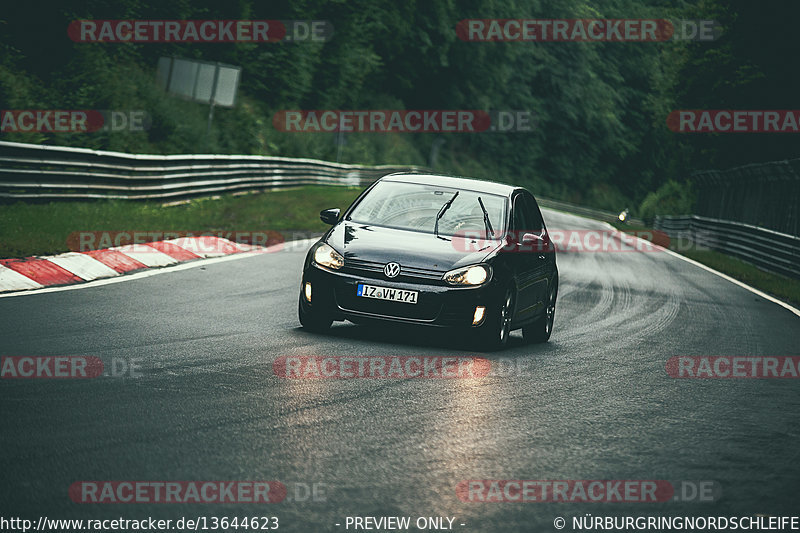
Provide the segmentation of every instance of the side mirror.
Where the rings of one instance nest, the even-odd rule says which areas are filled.
[[[521,245],[525,251],[537,252],[541,253],[554,251],[552,243],[546,232],[541,236],[531,233],[523,233],[521,241]]]
[[[327,209],[320,212],[320,217],[321,221],[327,224],[331,225],[335,225],[338,221],[340,213],[340,208],[332,208],[331,209]]]

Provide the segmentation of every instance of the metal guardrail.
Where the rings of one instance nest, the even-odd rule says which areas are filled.
[[[423,167],[382,165],[376,166],[342,164],[310,159],[258,156],[222,155],[144,155],[66,147],[60,147],[0,141],[0,198],[39,199],[87,199],[91,198],[144,199],[178,199],[195,196],[248,190],[322,184],[327,185],[363,186],[386,174],[401,171],[425,171]]]
[[[697,202],[693,213],[712,218],[741,222],[793,235],[800,235],[800,159],[751,164],[722,171],[712,170],[694,172],[689,179],[697,193]]]
[[[795,236],[743,223],[716,219],[694,215],[686,216],[657,216],[654,223],[654,228],[663,231],[669,235],[671,239],[680,238],[687,239],[699,246],[719,251],[746,261],[764,270],[800,279],[800,237]]]
[[[187,197],[257,189],[290,187],[310,184],[364,186],[391,172],[429,171],[423,167],[382,165],[376,166],[341,164],[317,160],[278,157],[233,155],[144,155],[86,149],[7,142],[0,141],[0,198],[37,199],[165,199],[178,200]],[[550,199],[538,198],[541,206],[607,221],[617,221],[618,214],[584,207]],[[629,219],[633,224],[643,224],[639,219]]]

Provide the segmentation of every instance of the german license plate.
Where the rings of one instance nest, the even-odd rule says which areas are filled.
[[[376,286],[359,283],[357,286],[357,296],[376,299],[393,301],[405,303],[416,304],[418,297],[418,291],[413,291]]]

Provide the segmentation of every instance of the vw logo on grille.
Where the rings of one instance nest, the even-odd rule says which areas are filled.
[[[401,267],[398,263],[394,262],[390,262],[385,265],[384,269],[384,273],[387,278],[394,278],[400,274]]]

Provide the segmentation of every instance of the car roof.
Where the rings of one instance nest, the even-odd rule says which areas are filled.
[[[453,176],[433,174],[407,173],[397,173],[384,176],[378,181],[388,181],[408,183],[419,183],[423,184],[472,190],[506,196],[510,196],[514,191],[522,188],[506,184],[492,181]]]

